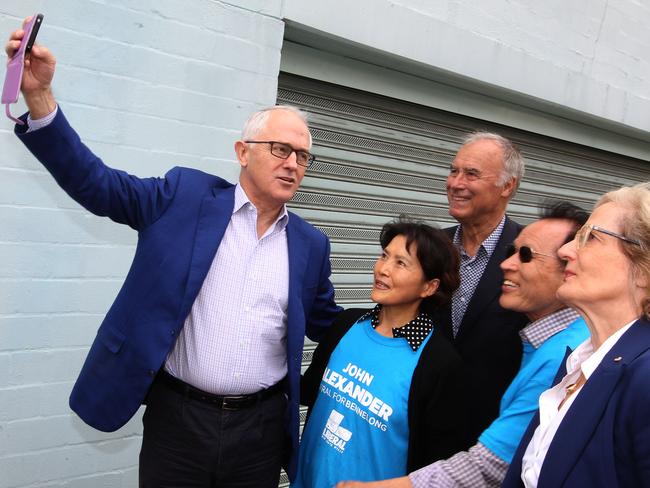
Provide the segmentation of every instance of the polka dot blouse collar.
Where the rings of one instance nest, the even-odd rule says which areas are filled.
[[[433,321],[426,313],[421,311],[415,318],[406,324],[400,327],[392,328],[393,338],[399,338],[403,336],[414,352],[418,350],[433,328]],[[377,304],[373,309],[362,316],[360,320],[370,317],[373,329],[377,328],[379,324],[379,313],[381,309],[381,305]]]

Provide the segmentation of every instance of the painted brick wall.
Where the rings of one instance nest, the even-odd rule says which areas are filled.
[[[4,41],[26,16],[39,11],[46,17],[38,39],[54,51],[58,59],[54,88],[60,105],[85,142],[109,164],[141,176],[161,175],[175,165],[192,166],[236,180],[238,173],[232,146],[247,115],[256,108],[275,103],[283,27],[279,19],[280,1],[257,0],[222,2],[210,0],[23,0],[0,3],[0,36]],[[137,464],[141,431],[140,414],[116,433],[104,434],[88,427],[68,409],[68,395],[96,330],[124,278],[134,251],[136,234],[129,229],[89,214],[60,190],[49,175],[15,138],[10,120],[0,120],[0,474],[0,488],[29,487],[137,487]],[[23,105],[13,111],[22,113]]]

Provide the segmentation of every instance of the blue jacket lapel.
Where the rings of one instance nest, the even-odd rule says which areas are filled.
[[[231,217],[234,206],[234,195],[235,185],[224,189],[218,188],[213,189],[203,200],[198,218],[191,262],[181,316],[185,317],[188,313],[210,268]]]
[[[300,396],[300,377],[305,330],[305,314],[302,303],[304,276],[309,255],[310,244],[302,229],[298,224],[295,215],[290,215],[287,227],[287,236],[289,260],[289,291],[287,317],[287,361],[289,384],[289,413],[287,419],[288,423],[287,428],[290,433],[293,453],[289,458],[288,463],[285,468],[292,477],[296,471],[297,456],[295,455],[298,444],[298,404]]]
[[[299,225],[297,225],[296,218],[290,215],[287,227],[287,235],[289,259],[289,288],[288,311],[288,341],[287,346],[289,351],[296,350],[295,340],[299,340],[301,350],[304,337],[304,321],[294,320],[303,314],[302,305],[302,288],[309,250],[309,242]],[[303,325],[302,330],[295,330],[301,322]]]

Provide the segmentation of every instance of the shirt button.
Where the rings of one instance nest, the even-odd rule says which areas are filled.
[[[466,301],[465,298],[465,297],[461,297],[460,299],[463,303],[464,302]]]

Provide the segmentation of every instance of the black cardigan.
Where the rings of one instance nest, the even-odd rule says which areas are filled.
[[[414,371],[409,392],[408,407],[409,436],[407,466],[408,472],[412,472],[437,460],[446,458],[462,450],[466,449],[472,444],[466,434],[466,411],[464,370],[460,357],[445,337],[434,327],[433,334],[425,345]],[[326,335],[315,350],[311,364],[303,376],[301,386],[301,403],[311,408],[315,402],[323,374],[332,353],[342,338],[356,321],[369,310],[363,309],[348,309],[339,314]]]

